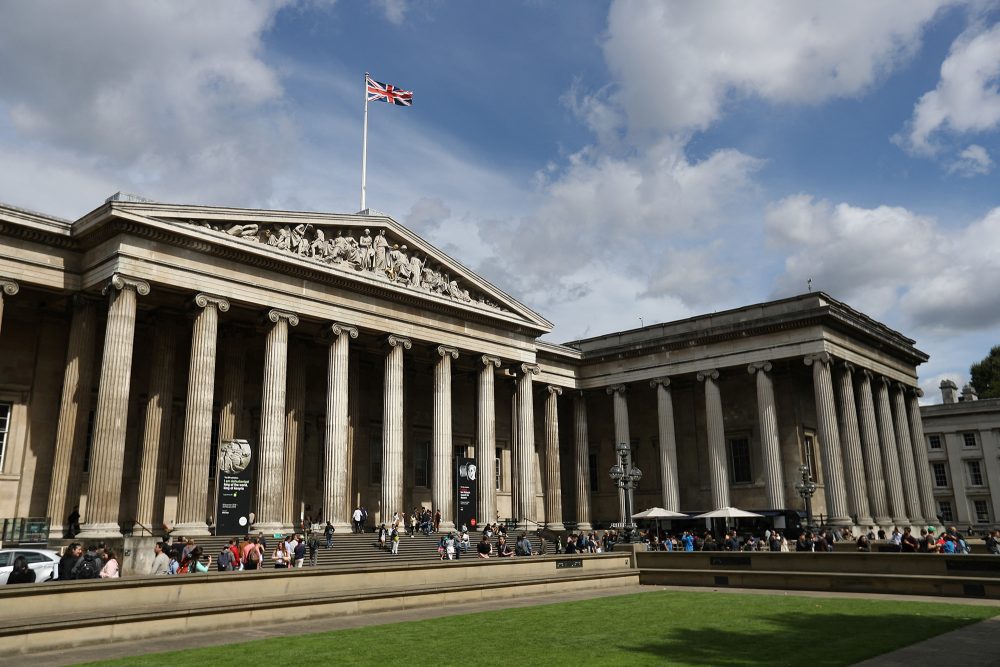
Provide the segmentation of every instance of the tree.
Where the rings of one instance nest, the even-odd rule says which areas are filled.
[[[993,346],[986,358],[970,366],[971,384],[976,390],[979,398],[1000,398],[1000,345]]]

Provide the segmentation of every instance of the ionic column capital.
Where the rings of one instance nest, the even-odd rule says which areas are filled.
[[[669,389],[671,384],[671,378],[666,376],[660,377],[650,380],[650,387],[655,388],[661,386],[665,389]]]
[[[412,347],[412,343],[411,339],[397,335],[390,335],[387,339],[388,345],[393,348],[399,346],[406,350],[410,350]]]
[[[807,355],[803,359],[805,365],[810,366],[815,362],[829,366],[833,362],[831,355],[826,351]]]
[[[0,289],[4,295],[12,296],[17,294],[19,291],[19,284],[12,280],[4,278],[0,278]]]
[[[853,363],[846,361],[837,364],[837,366],[844,371],[849,375],[853,374],[856,369],[856,367]]]
[[[553,385],[548,385],[546,388],[550,395],[560,396],[563,392],[563,388]]]
[[[436,350],[440,357],[445,358],[443,357],[449,356],[453,359],[457,359],[459,355],[458,349],[453,347],[442,345],[436,346]]]
[[[751,362],[747,368],[749,374],[754,375],[759,371],[763,371],[765,373],[771,372],[772,368],[772,363],[768,361]]]
[[[359,335],[357,327],[339,322],[333,322],[328,325],[327,330],[334,338],[338,338],[343,335],[348,335],[351,339],[356,339]]]
[[[540,373],[540,369],[539,365],[535,364],[526,363],[522,363],[519,367],[522,373],[522,374],[526,375],[530,373],[532,375],[537,375]]]
[[[102,290],[102,294],[107,294],[111,288],[119,290],[129,289],[134,290],[139,296],[147,296],[150,292],[150,288],[149,283],[143,280],[129,277],[119,273],[115,273],[109,280]]]
[[[873,372],[869,369],[863,368],[860,373],[867,381],[871,381],[875,376]]]
[[[924,396],[924,391],[919,387],[911,386],[907,388],[907,392],[915,397],[919,398]]]
[[[227,312],[230,308],[230,304],[228,300],[222,297],[212,295],[204,293],[198,293],[194,298],[195,305],[200,308],[204,308],[211,304],[215,306],[220,312]]]
[[[707,380],[705,379],[710,379],[714,381],[719,379],[720,375],[718,369],[708,369],[697,372],[696,377],[697,381],[701,382]]]
[[[619,393],[624,395],[627,391],[627,386],[624,384],[616,384],[606,387],[606,392],[609,396],[618,393]]]
[[[490,355],[483,354],[480,359],[482,364],[486,367],[488,367],[491,365],[498,369],[501,365],[501,360],[499,357]]]
[[[892,381],[888,377],[884,376],[877,376],[876,379],[877,382],[885,386],[887,390],[891,387]]]
[[[277,323],[282,320],[286,320],[289,326],[297,326],[299,323],[299,317],[294,313],[289,312],[276,309],[271,309],[265,315],[266,319],[273,323]]]

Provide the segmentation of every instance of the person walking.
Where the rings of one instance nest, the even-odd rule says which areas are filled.
[[[326,549],[331,549],[333,545],[333,536],[335,531],[335,527],[327,520],[324,530],[324,535],[326,543],[325,546]]]
[[[309,537],[307,542],[309,553],[310,566],[315,567],[317,563],[317,558],[319,545],[319,541],[314,533],[310,532]],[[327,537],[327,548],[330,548],[332,541],[330,537]],[[331,527],[328,521],[326,526]]]

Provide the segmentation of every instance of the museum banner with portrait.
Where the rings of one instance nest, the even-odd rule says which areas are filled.
[[[216,477],[218,485],[216,517],[216,535],[246,535],[252,522],[251,511],[253,499],[256,462],[251,446],[247,440],[234,439],[223,442],[218,450],[217,473]]]
[[[456,527],[466,526],[470,529],[476,529],[478,522],[476,515],[477,505],[477,494],[478,482],[477,467],[474,459],[468,458],[456,458]]]

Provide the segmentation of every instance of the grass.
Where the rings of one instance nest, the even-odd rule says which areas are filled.
[[[439,665],[467,661],[477,664],[563,664],[579,660],[595,664],[655,664],[741,666],[768,665],[848,665],[996,615],[996,607],[918,602],[854,599],[664,591],[569,602],[303,635],[142,656],[96,665],[238,665],[251,661],[254,665],[339,664]]]

